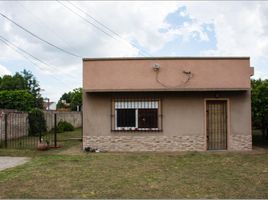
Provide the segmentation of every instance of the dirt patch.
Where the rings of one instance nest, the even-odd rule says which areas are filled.
[[[82,149],[82,145],[80,144],[73,146],[67,149],[60,152],[58,153],[61,155],[82,155],[83,153]]]

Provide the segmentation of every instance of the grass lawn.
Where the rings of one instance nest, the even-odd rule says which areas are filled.
[[[9,149],[0,148],[0,156],[6,156],[4,155],[13,156],[28,156],[32,157],[35,156],[56,154],[60,152],[62,152],[74,146],[80,145],[81,147],[81,141],[80,141],[76,139],[71,139],[74,138],[80,138],[82,137],[81,133],[81,129],[77,129],[74,131],[70,132],[58,133],[57,136],[58,140],[57,145],[61,147],[62,148],[57,149],[53,149],[48,151],[38,151],[33,148],[33,144],[31,142],[34,140],[36,140],[35,148],[37,146],[38,138],[39,137],[34,137],[34,139],[27,139],[31,145],[29,149],[25,148],[20,149],[16,149],[8,148]],[[13,145],[16,147],[18,147],[18,145]],[[20,139],[19,139],[18,142],[22,140]],[[53,137],[55,136],[51,136],[49,137]]]
[[[69,150],[81,147],[79,141],[67,140],[62,140],[63,144],[68,144],[62,148],[43,152],[19,150],[0,150],[0,155],[27,155],[32,157],[32,161],[24,165],[9,169],[0,172],[0,198],[268,198],[268,151],[266,150],[245,153],[221,152],[209,152],[197,153],[195,152],[183,153],[84,153],[80,152],[76,155],[71,155],[73,151]],[[64,133],[62,137],[67,138],[68,133]]]

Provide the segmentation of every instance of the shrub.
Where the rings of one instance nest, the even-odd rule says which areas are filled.
[[[74,128],[72,124],[68,122],[64,121],[60,121],[58,124],[56,129],[58,133],[61,133],[65,131],[74,131]]]
[[[45,131],[46,133],[46,122],[43,111],[41,109],[35,108],[29,112],[28,120],[29,118],[29,135],[34,136],[39,136],[40,134],[42,135]]]

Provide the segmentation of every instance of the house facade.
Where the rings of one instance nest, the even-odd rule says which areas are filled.
[[[107,151],[195,151],[218,150],[252,150],[250,77],[254,74],[249,57],[160,57],[158,58],[90,58],[83,59],[83,148],[89,147]]]

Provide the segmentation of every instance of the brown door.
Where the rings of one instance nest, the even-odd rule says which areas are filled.
[[[207,137],[207,149],[210,150],[223,150],[227,149],[227,101],[223,100],[208,100],[206,103],[206,111]]]

